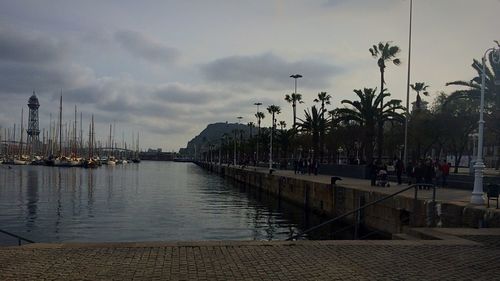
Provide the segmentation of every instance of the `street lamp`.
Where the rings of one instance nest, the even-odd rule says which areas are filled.
[[[302,78],[303,76],[299,74],[293,74],[295,75],[290,75],[290,78],[294,78],[295,82],[294,85],[295,83],[294,93],[296,97],[297,94],[297,80],[298,78]],[[295,121],[295,103],[294,106],[294,119],[293,128],[295,129],[296,126]],[[293,101],[294,103],[296,102],[294,101]]]
[[[235,130],[234,141],[234,156],[233,154],[234,165],[236,165],[237,158],[236,154],[237,156],[236,142],[237,144],[237,134],[240,123],[240,122],[243,117],[239,116],[237,118],[238,120],[237,125],[237,129]]]
[[[259,151],[260,133],[260,117],[257,117],[257,122],[259,126],[259,130],[258,135],[256,146],[256,155],[255,160],[257,167],[259,162],[258,158],[259,156]],[[263,104],[261,102],[257,102],[253,104],[257,106],[257,115],[259,112],[259,106]]]
[[[408,142],[408,130],[409,108],[409,101],[410,85],[410,81],[411,51],[411,38],[412,16],[412,0],[410,0],[409,27],[409,36],[408,59],[407,80],[407,88],[406,105],[405,124],[404,145],[404,150],[403,161],[404,165],[407,165],[408,157],[407,158],[408,148],[407,150]]]
[[[483,117],[484,111],[485,77],[486,67],[485,68],[486,60],[486,56],[488,52],[492,52],[492,60],[495,64],[500,63],[500,45],[497,40],[496,42],[498,46],[487,49],[484,54],[482,58],[481,88],[480,111],[479,125],[478,132],[478,148],[476,161],[474,165],[474,187],[471,198],[471,203],[480,205],[484,204],[483,183],[483,171],[485,167],[483,160],[483,149],[484,127],[484,121]],[[495,80],[495,84],[497,83]]]

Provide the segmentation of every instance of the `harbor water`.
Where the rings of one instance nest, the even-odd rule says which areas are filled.
[[[210,173],[191,163],[143,161],[139,164],[120,165],[113,167],[104,166],[97,169],[65,168],[38,166],[16,166],[0,165],[0,228],[38,242],[114,242],[139,241],[220,240],[282,240],[325,219],[311,214],[296,206],[281,201],[258,190],[240,185]],[[0,241],[7,244],[10,238],[0,233]]]

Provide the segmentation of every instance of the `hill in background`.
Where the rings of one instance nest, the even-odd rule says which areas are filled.
[[[209,124],[200,134],[196,136],[188,142],[186,148],[181,148],[178,153],[183,157],[194,157],[195,153],[195,148],[199,152],[207,148],[208,144],[214,144],[219,145],[221,139],[225,133],[233,137],[234,131],[236,129],[244,131],[244,135],[248,136],[250,130],[248,126],[244,124],[230,123],[221,122],[219,123]]]

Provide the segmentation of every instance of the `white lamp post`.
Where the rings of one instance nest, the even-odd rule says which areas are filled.
[[[486,56],[488,52],[492,52],[492,59],[494,63],[500,63],[500,46],[496,40],[498,46],[497,48],[493,47],[486,50],[482,58],[482,74],[480,108],[480,114],[478,134],[478,148],[476,161],[474,165],[474,187],[471,198],[471,203],[480,205],[484,204],[483,179],[483,171],[485,167],[483,160],[483,149],[484,127],[484,121],[483,117],[484,109],[484,96],[485,86]]]

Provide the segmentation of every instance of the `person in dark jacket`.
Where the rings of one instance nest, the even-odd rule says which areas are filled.
[[[398,184],[399,185],[403,184],[402,183],[402,176],[404,169],[404,165],[402,160],[398,158],[395,158],[395,163],[394,165],[397,178]]]
[[[415,178],[415,183],[418,184],[423,183],[424,173],[424,164],[423,160],[420,160],[416,166],[414,168],[414,172],[413,174]]]
[[[434,179],[436,175],[435,171],[434,166],[431,159],[427,159],[425,163],[423,172],[424,179],[424,183],[427,184],[432,184]]]

